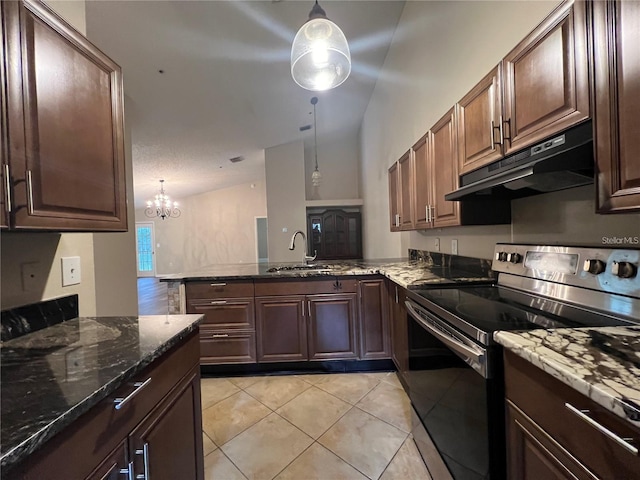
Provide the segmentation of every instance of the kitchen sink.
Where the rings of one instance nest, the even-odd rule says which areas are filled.
[[[289,271],[328,271],[332,269],[329,265],[313,264],[298,264],[296,265],[285,265],[268,268],[267,272],[272,273],[284,272]]]

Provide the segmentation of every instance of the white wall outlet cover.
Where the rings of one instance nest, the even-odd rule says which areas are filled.
[[[61,257],[62,267],[62,287],[67,286],[79,284],[81,283],[81,266],[80,257],[77,256],[73,257]]]
[[[458,241],[457,239],[453,239],[451,242],[451,248],[453,256],[458,254]]]

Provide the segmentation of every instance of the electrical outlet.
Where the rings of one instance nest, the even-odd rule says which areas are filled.
[[[66,286],[75,285],[81,283],[81,272],[80,257],[77,256],[73,257],[62,257],[61,261],[62,263],[62,287]]]
[[[434,241],[434,251],[438,252],[439,250],[440,252],[440,240],[439,238],[435,238]]]
[[[458,255],[458,241],[457,239],[453,239],[451,242],[451,247],[452,255]]]
[[[38,283],[40,283],[40,262],[29,262],[21,264],[22,288],[24,292],[34,292],[38,290]]]

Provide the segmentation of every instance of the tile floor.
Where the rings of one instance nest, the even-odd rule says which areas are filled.
[[[210,378],[202,378],[203,433],[205,461],[205,479],[210,480],[313,480],[365,479],[398,480],[431,480],[430,476],[410,435],[410,403],[394,372],[369,373]]]

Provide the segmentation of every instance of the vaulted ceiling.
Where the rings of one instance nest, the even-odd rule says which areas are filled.
[[[316,94],[319,98],[317,135],[326,141],[349,132],[357,134],[404,4],[400,1],[322,1],[327,16],[342,28],[349,42],[353,64],[351,77],[339,88],[318,94],[304,90],[295,84],[290,75],[290,46],[297,30],[306,19],[313,4],[308,1],[134,1],[86,1],[87,35],[92,41],[122,66],[125,84],[127,120],[132,133],[135,198],[138,207],[157,192],[159,179],[165,179],[167,191],[174,199],[264,178],[264,149],[297,140],[312,141],[313,129],[301,133],[298,127],[312,123],[310,99]],[[231,163],[230,158],[244,156],[243,162]]]

